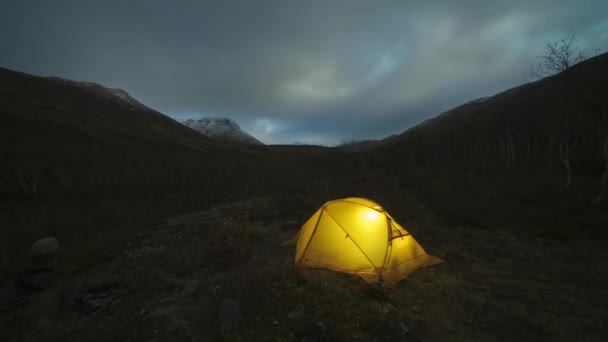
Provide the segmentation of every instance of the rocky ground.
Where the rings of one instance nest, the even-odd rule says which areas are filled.
[[[508,229],[492,230],[487,227],[458,226],[443,222],[414,199],[406,196],[400,202],[385,207],[395,219],[408,229],[428,252],[446,260],[444,264],[417,271],[393,289],[369,285],[356,277],[320,270],[297,272],[292,265],[294,246],[285,243],[316,208],[298,198],[258,198],[173,217],[131,236],[116,249],[117,242],[113,237],[99,242],[101,247],[117,251],[115,257],[83,262],[86,253],[66,253],[61,261],[57,286],[34,295],[24,306],[0,313],[0,340],[5,341],[193,341],[223,340],[228,341],[409,341],[608,340],[608,268],[605,264],[608,254],[605,244],[591,241],[566,241],[558,239],[532,239]]]

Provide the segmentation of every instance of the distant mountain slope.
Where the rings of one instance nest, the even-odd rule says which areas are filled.
[[[422,142],[429,148],[437,148],[441,151],[468,146],[480,148],[489,144],[495,145],[506,144],[511,149],[520,149],[537,147],[549,143],[548,139],[557,139],[551,143],[559,147],[559,140],[569,137],[579,140],[577,144],[583,143],[596,144],[601,135],[593,134],[593,126],[603,125],[602,117],[608,109],[608,52],[580,63],[561,73],[535,82],[516,87],[493,96],[468,102],[420,124],[404,132],[390,142],[386,148],[404,147],[415,142]]]
[[[283,167],[268,159],[264,152],[221,144],[142,104],[121,90],[107,88],[97,84],[72,81],[54,77],[40,77],[0,68],[0,193],[27,194],[58,194],[80,192],[142,192],[175,191],[195,187],[199,191],[205,191],[209,198],[220,198],[233,194],[263,188],[263,182],[254,181],[259,173],[270,174]],[[269,176],[269,182],[277,179]]]
[[[580,235],[608,238],[605,229],[608,218],[608,54],[603,54],[582,62],[559,74],[511,89],[487,98],[468,102],[408,130],[386,143],[365,154],[365,163],[354,164],[366,172],[371,168],[380,168],[393,178],[394,185],[414,191],[426,203],[450,218],[457,218],[462,222],[495,229],[516,227],[531,231],[538,229],[538,235],[572,239]]]
[[[202,118],[197,120],[189,119],[181,123],[209,137],[215,138],[220,141],[235,142],[258,145],[263,145],[263,143],[254,137],[242,130],[233,120],[225,118]]]
[[[100,144],[126,151],[141,152],[145,150],[171,149],[177,147],[201,151],[207,151],[217,146],[213,141],[184,127],[174,120],[145,106],[131,97],[123,90],[106,88],[94,83],[77,82],[54,77],[45,78],[0,68],[0,110],[3,120],[10,120],[14,126],[18,122],[33,122],[54,124],[49,126],[75,130],[94,139]],[[22,148],[32,140],[19,139],[14,141],[8,141],[1,149],[5,149],[16,144]],[[54,140],[46,147],[51,150]],[[12,127],[13,132],[18,128]]]
[[[382,139],[355,140],[353,140],[337,145],[336,148],[346,151],[355,152],[361,152],[371,150],[380,146],[394,139],[398,135],[392,135]]]

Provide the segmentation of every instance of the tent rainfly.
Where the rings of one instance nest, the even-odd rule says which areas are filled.
[[[297,267],[310,268],[323,268],[358,275],[369,283],[381,283],[390,288],[407,277],[416,269],[441,263],[441,259],[427,254],[412,236],[401,226],[378,204],[368,199],[352,197],[327,202],[302,226],[297,236],[295,263]]]

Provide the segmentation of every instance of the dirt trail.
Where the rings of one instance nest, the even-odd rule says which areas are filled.
[[[514,340],[599,340],[608,338],[607,315],[608,292],[603,285],[608,283],[607,268],[608,252],[589,242],[569,242],[525,239],[507,231],[493,232],[474,227],[446,225],[413,199],[405,197],[390,214],[409,230],[427,251],[446,260],[446,264],[417,271],[393,290],[368,285],[356,277],[324,271],[295,272],[292,266],[293,247],[283,244],[314,211],[299,198],[258,198],[174,217],[132,239],[119,257],[80,274],[68,277],[56,288],[34,297],[30,304],[18,310],[0,315],[0,325],[11,329],[0,333],[0,340],[24,339],[99,341],[111,340],[204,341],[218,339],[216,325],[218,309],[223,299],[230,297],[238,301],[245,323],[244,340],[294,341],[314,334],[320,323],[328,340],[402,341],[469,340],[489,341]]]

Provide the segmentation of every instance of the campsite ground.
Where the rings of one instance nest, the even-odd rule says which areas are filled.
[[[292,267],[293,246],[284,244],[321,203],[315,203],[306,197],[262,197],[227,203],[205,210],[187,209],[188,213],[159,215],[148,220],[145,227],[127,230],[119,222],[102,237],[92,234],[84,241],[80,238],[65,242],[60,271],[60,282],[54,289],[34,296],[27,305],[0,315],[0,340],[138,340],[161,341],[200,340],[239,340],[238,336],[219,336],[217,332],[218,311],[224,298],[234,298],[239,305],[243,321],[242,340],[265,340],[290,341],[324,336],[329,340],[395,341],[599,340],[608,338],[605,311],[608,297],[606,267],[602,261],[608,260],[608,251],[603,243],[586,240],[571,241],[558,238],[528,237],[504,226],[497,230],[447,222],[412,197],[405,194],[385,207],[395,219],[407,228],[428,252],[444,259],[444,264],[417,271],[392,290],[370,285],[355,277],[321,270],[298,273]]]

